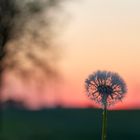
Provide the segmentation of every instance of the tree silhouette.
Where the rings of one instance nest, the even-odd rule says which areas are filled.
[[[0,118],[2,114],[2,102],[1,104],[2,96],[3,79],[3,75],[6,70],[11,71],[16,71],[24,79],[29,78],[34,74],[33,70],[41,72],[48,78],[52,78],[58,76],[56,63],[57,55],[56,49],[53,45],[52,40],[53,35],[52,28],[53,24],[55,21],[53,17],[56,17],[57,13],[60,9],[62,0],[5,0],[0,0]],[[28,62],[29,67],[28,68],[23,65],[24,62]],[[1,123],[0,121],[0,127]]]

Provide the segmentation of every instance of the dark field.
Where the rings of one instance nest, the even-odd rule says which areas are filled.
[[[3,115],[2,140],[100,140],[101,138],[101,122],[102,112],[101,110],[87,109],[48,109],[40,111],[30,111],[11,109],[9,109],[4,111]],[[134,111],[109,111],[108,114],[108,135],[107,140],[140,140],[140,111],[136,110]]]

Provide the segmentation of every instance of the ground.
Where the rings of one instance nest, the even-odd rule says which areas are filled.
[[[101,140],[101,128],[102,110],[88,109],[63,109],[59,108],[61,109],[48,109],[37,111],[29,111],[21,109],[6,109],[3,113],[3,121],[2,132],[1,137],[5,140]],[[140,140],[140,111],[138,110],[132,110],[130,111],[108,111],[108,131],[107,140]]]

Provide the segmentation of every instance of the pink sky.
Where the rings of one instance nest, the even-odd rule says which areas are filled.
[[[121,1],[111,0],[107,1],[101,0],[97,1],[87,0],[80,3],[73,3],[67,6],[66,9],[70,16],[68,23],[62,31],[57,37],[57,41],[63,49],[61,61],[59,63],[62,76],[61,82],[58,82],[57,86],[51,86],[51,88],[45,90],[42,96],[38,96],[37,92],[34,88],[30,87],[30,92],[26,90],[23,96],[22,91],[22,84],[17,83],[16,87],[17,93],[12,93],[14,97],[21,98],[27,100],[27,104],[35,108],[39,105],[49,106],[53,106],[56,104],[61,104],[67,107],[85,107],[94,104],[86,96],[84,86],[84,81],[87,76],[93,72],[97,70],[107,70],[119,73],[123,77],[126,82],[128,88],[128,92],[124,98],[123,102],[117,104],[112,108],[119,109],[140,108],[140,95],[139,91],[140,85],[140,72],[139,74],[140,68],[140,16],[140,2],[137,0],[132,1],[128,0]]]

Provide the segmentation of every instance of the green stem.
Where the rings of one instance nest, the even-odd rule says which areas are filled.
[[[106,140],[107,130],[107,108],[106,104],[104,105],[103,114],[102,127],[102,140]]]

